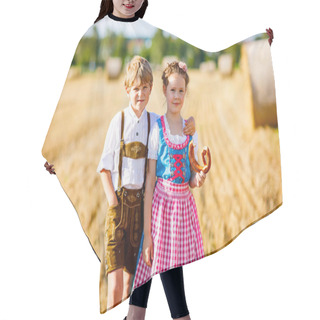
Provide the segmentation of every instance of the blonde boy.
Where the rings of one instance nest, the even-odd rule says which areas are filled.
[[[107,309],[114,306],[129,296],[132,284],[141,238],[143,222],[142,211],[144,180],[145,176],[148,139],[150,129],[159,116],[154,113],[150,113],[146,111],[153,84],[153,76],[149,61],[139,56],[135,56],[130,62],[128,66],[125,81],[125,89],[129,99],[129,106],[122,111],[117,113],[111,121],[109,126],[101,159],[97,171],[100,175],[109,206],[106,217],[106,271],[108,279],[108,298]],[[194,120],[193,119],[187,123],[185,134],[195,133]]]

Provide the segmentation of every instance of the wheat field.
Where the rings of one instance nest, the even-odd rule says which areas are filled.
[[[251,128],[252,116],[250,112],[250,95],[246,78],[242,71],[238,69],[229,77],[223,77],[216,73],[202,73],[198,70],[189,70],[190,80],[182,117],[187,118],[192,115],[195,119],[197,131],[199,135],[199,148],[209,146],[212,156],[212,167],[202,188],[193,190],[196,201],[206,255],[216,252],[232,241],[240,232],[278,207],[282,202],[279,141],[277,129],[266,127]],[[89,73],[69,78],[66,82],[43,147],[43,154],[49,163],[54,164],[57,176],[63,188],[72,202],[78,214],[83,228],[100,260],[103,256],[103,240],[104,218],[107,208],[106,198],[96,169],[101,155],[109,122],[117,112],[129,104],[123,85],[123,76],[117,81],[109,81],[101,69],[93,73]],[[162,114],[166,113],[165,100],[162,91],[161,76],[160,72],[154,71],[154,85],[147,110]]]

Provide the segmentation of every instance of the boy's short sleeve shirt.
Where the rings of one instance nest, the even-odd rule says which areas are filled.
[[[114,189],[116,190],[118,186],[118,180],[119,174],[118,172],[121,134],[121,112],[118,112],[111,121],[108,130],[106,137],[103,152],[96,172],[101,172],[101,169],[110,170]],[[146,145],[147,139],[148,123],[146,110],[145,109],[139,119],[134,112],[131,106],[124,109],[124,127],[123,136],[125,144],[136,141],[140,142]],[[122,185],[129,189],[139,189],[143,187],[144,176],[145,160],[144,158],[138,159],[134,159],[123,157],[122,170]],[[159,117],[157,114],[150,112],[150,126],[151,128]]]

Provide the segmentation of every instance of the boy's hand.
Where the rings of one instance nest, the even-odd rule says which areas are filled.
[[[143,259],[147,266],[152,267],[153,257],[154,259],[153,252],[153,242],[151,237],[149,236],[144,236],[143,247],[143,251],[142,249],[143,255]]]
[[[186,126],[184,127],[183,132],[186,135],[191,135],[193,136],[196,130],[195,129],[195,119],[192,117],[190,117],[186,122]]]
[[[196,176],[196,185],[197,187],[201,187],[205,181],[206,177],[206,174],[202,171],[199,172],[201,173],[197,173]]]

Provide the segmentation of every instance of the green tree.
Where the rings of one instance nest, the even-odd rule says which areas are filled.
[[[163,34],[162,30],[159,29],[156,33],[152,40],[152,45],[150,51],[150,57],[151,63],[161,64],[163,56],[167,55],[166,50],[166,40]]]
[[[73,60],[72,63],[73,65],[80,66],[83,71],[86,71],[89,67],[90,64],[94,66],[96,66],[99,62],[100,41],[97,30],[94,26],[93,31],[93,35],[89,36],[84,36],[79,43]]]
[[[241,43],[238,43],[234,45],[224,50],[223,49],[223,53],[227,53],[232,55],[233,59],[234,59],[235,67],[238,67],[240,59],[241,53]]]

